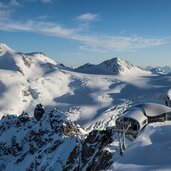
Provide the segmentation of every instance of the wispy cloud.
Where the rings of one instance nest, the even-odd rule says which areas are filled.
[[[98,16],[97,14],[88,13],[84,13],[86,14],[83,14],[77,17],[76,19],[77,21],[86,22],[90,22],[96,20],[97,20]]]
[[[108,50],[115,51],[122,51],[120,52],[127,51],[133,51],[139,49],[153,47],[159,46],[167,43],[167,41],[165,39],[161,38],[148,38],[137,36],[78,36],[73,38],[80,41],[82,44],[81,48],[82,50],[93,51],[110,51]]]
[[[36,20],[44,21],[48,19],[48,15],[44,14],[46,15],[41,15],[37,17],[36,16]]]
[[[93,22],[98,21],[99,21],[99,17],[100,18],[98,14],[86,13],[83,14],[78,16],[74,19],[77,23],[78,27],[80,31],[87,31],[91,29],[91,26]]]
[[[54,1],[50,0],[40,0],[41,2],[46,3],[52,3]]]
[[[0,2],[0,19],[3,18],[9,17],[10,13],[9,9],[8,11],[8,6],[5,4]]]
[[[11,0],[9,4],[9,5],[14,6],[20,6],[20,3],[16,0]]]
[[[52,36],[60,37],[77,41],[80,43],[80,48],[81,50],[94,51],[125,51],[131,51],[144,48],[155,47],[162,45],[167,43],[167,40],[163,38],[152,38],[137,36],[122,36],[96,35],[83,35],[81,31],[79,29],[75,28],[67,28],[61,25],[52,22],[48,22],[37,20],[31,20],[24,22],[16,22],[12,20],[8,19],[1,19],[0,22],[0,30],[8,31],[13,32],[11,31],[16,31],[33,32],[45,35]]]
[[[41,33],[41,34],[54,36],[65,37],[67,38],[68,36],[73,34],[73,30],[72,29],[68,29],[56,24],[50,22],[34,21],[30,20],[24,23],[14,22],[10,20],[3,20],[5,21],[0,21],[0,30],[9,31],[23,31],[32,32]]]
[[[2,8],[6,8],[6,5],[1,2],[0,1],[0,6],[1,10]]]
[[[45,21],[47,17],[46,15],[33,20],[29,20],[24,22],[17,22],[13,19],[10,18],[12,11],[18,7],[18,6],[22,6],[21,1],[17,0],[11,0],[4,2],[0,2],[0,30],[14,32],[12,31],[20,32],[18,31],[28,32],[32,32],[45,35],[51,36],[62,37],[62,38],[74,40],[80,43],[80,49],[90,51],[133,51],[139,49],[152,47],[156,47],[167,43],[167,40],[163,38],[157,38],[137,36],[131,36],[101,35],[97,35],[83,34],[83,30],[80,29],[80,25],[76,28],[68,28],[56,23],[50,22]],[[77,17],[76,20],[83,23],[84,27],[90,23],[99,19],[99,14],[86,13]],[[54,0],[26,0],[31,2],[35,1],[45,3],[50,3]]]
[[[1,8],[0,9],[0,19],[3,18],[9,17],[10,15],[10,11],[9,10],[5,10]]]
[[[0,2],[0,19],[5,19],[10,17],[11,16],[14,9],[14,7],[16,7],[20,6],[20,3],[16,0],[11,0],[7,2]]]

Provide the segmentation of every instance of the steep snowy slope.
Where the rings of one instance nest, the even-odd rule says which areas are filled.
[[[0,69],[3,70],[19,72],[23,75],[28,77],[29,76],[33,77],[34,76],[42,75],[44,70],[42,69],[53,67],[56,63],[56,62],[48,58],[42,53],[37,52],[33,53],[23,54],[25,53],[18,53],[13,50],[6,45],[4,44],[0,44]]]
[[[118,157],[117,161],[114,163],[112,168],[110,169],[112,170],[116,169],[118,171],[124,171],[125,169],[134,171],[141,170],[139,171],[151,170],[155,170],[160,171],[167,170],[167,171],[171,170],[171,160],[170,156],[171,152],[171,137],[170,133],[171,129],[171,123],[169,120],[168,122],[160,123],[155,123],[151,124],[145,128],[145,129],[138,137],[135,141],[127,145],[127,148],[123,157]]]
[[[17,70],[16,61],[13,59],[12,54],[14,54],[14,51],[4,44],[0,44],[0,68],[6,70],[10,70],[15,71]]]
[[[57,63],[47,57],[42,53],[28,53],[26,54],[22,53],[18,53],[1,43],[0,47],[1,51],[0,56],[0,97],[1,95],[0,102],[0,118],[5,114],[20,114],[24,110],[28,110],[32,111],[35,105],[41,101],[45,105],[53,104],[53,100],[56,96],[60,96],[68,92],[68,88],[69,76],[56,67]]]
[[[127,61],[123,60],[119,58],[114,58],[109,60],[108,60],[101,63],[97,65],[90,64],[86,64],[75,69],[76,71],[84,73],[95,74],[100,74],[118,75],[126,75],[130,74],[134,75],[143,74],[148,74],[148,72],[140,68],[133,65]]]

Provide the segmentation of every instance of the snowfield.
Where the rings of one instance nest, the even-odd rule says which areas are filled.
[[[171,123],[169,120],[168,122],[151,124],[145,128],[145,129],[138,137],[135,141],[129,144],[128,143],[127,149],[123,157],[119,157],[117,161],[112,165],[115,170],[122,171],[129,168],[131,170],[161,170],[171,170],[171,160],[170,156],[171,152],[171,133],[170,135],[171,129]]]
[[[0,44],[0,118],[10,114],[19,115],[24,111],[28,113],[31,118],[36,104],[41,103],[44,105],[47,112],[54,108],[61,110],[67,117],[81,125],[88,133],[95,129],[101,130],[111,126],[115,126],[115,119],[125,111],[129,107],[135,104],[149,102],[164,104],[166,96],[171,88],[171,75],[158,70],[151,72],[135,66],[124,60],[117,58],[105,61],[97,65],[87,64],[75,69],[68,68],[54,61],[41,52],[29,53],[20,53],[16,52],[4,44]],[[146,127],[134,142],[127,142],[127,148],[124,157],[117,155],[117,143],[111,144],[110,148],[115,147],[116,153],[111,170],[171,170],[171,134],[171,122],[151,124]],[[64,152],[63,150],[68,144],[72,144],[70,151],[74,148],[75,140],[67,139],[61,150],[49,157],[59,156]],[[15,134],[15,130],[9,129],[9,134]],[[8,134],[4,132],[4,136],[8,136]],[[8,137],[0,137],[5,140]],[[14,166],[10,165],[9,170]],[[69,157],[69,152],[65,155]],[[61,170],[61,166],[57,169]],[[24,168],[24,163],[21,164]],[[65,163],[67,159],[65,156]]]

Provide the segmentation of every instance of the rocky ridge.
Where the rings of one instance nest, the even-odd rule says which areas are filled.
[[[25,170],[29,171],[44,170],[63,170],[67,171],[72,170],[99,170],[108,168],[112,164],[113,158],[113,153],[109,150],[107,148],[108,145],[113,142],[113,134],[111,129],[105,130],[94,130],[88,133],[76,123],[72,122],[67,118],[58,110],[55,109],[51,111],[46,111],[42,118],[38,121],[33,117],[29,117],[27,113],[23,112],[20,116],[8,115],[3,117],[0,121],[0,170],[3,171],[9,170],[12,168],[14,170]]]

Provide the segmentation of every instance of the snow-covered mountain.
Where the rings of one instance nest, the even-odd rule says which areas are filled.
[[[148,74],[148,72],[139,67],[137,67],[133,65],[127,61],[121,59],[116,57],[109,60],[107,60],[97,65],[90,64],[88,63],[75,69],[78,72],[93,74],[100,74],[119,75],[126,75],[130,74],[134,75],[141,74]]]
[[[131,64],[123,60],[116,58],[103,62],[98,65],[94,65],[88,64],[79,68],[80,71],[70,69],[52,60],[41,52],[29,53],[16,52],[2,43],[0,46],[0,142],[0,170],[59,170],[101,170],[112,169],[122,170],[126,169],[133,170],[157,169],[159,163],[159,170],[171,168],[169,155],[170,151],[170,138],[169,134],[171,125],[170,121],[162,123],[152,124],[145,128],[144,130],[133,143],[128,141],[124,157],[119,154],[119,146],[116,135],[112,131],[115,126],[115,121],[118,116],[122,115],[125,110],[131,106],[138,103],[150,102],[164,104],[166,99],[170,96],[171,82],[171,76],[168,74],[153,74]],[[41,103],[45,106],[46,112],[39,122],[33,117],[34,109],[37,103]],[[159,153],[163,155],[162,150],[168,152],[166,156],[166,163],[161,155],[154,155],[154,160],[146,160],[152,151],[156,151],[160,149]],[[139,157],[143,155],[145,159]],[[157,162],[162,159],[162,162]],[[59,110],[52,110],[55,108]]]
[[[16,52],[4,44],[0,44],[0,95],[1,97],[0,101],[0,105],[1,117],[5,114],[18,114],[22,113],[22,111],[27,109],[32,110],[35,105],[39,100],[40,95],[41,96],[41,100],[44,104],[48,105],[48,101],[52,102],[52,99],[58,95],[62,95],[68,91],[67,82],[69,78],[67,74],[66,74],[57,67],[58,63],[49,58],[42,53],[41,52],[27,53]],[[49,81],[50,77],[53,81]],[[58,86],[54,88],[57,84]]]
[[[40,53],[42,52],[28,53],[22,53],[16,52],[4,44],[0,44],[0,69],[3,70],[20,72],[23,75],[28,76],[30,75],[31,77],[34,76],[35,72],[37,74],[42,74],[44,68],[52,67],[57,63],[44,55],[46,54]]]
[[[167,74],[167,72],[166,72],[162,69],[159,67],[154,68],[150,69],[151,72],[155,74]]]
[[[170,88],[170,83],[167,77],[156,77],[138,67],[118,58],[106,61],[98,65],[96,65],[94,69],[101,67],[108,73],[107,75],[96,75],[84,74],[67,69],[66,67],[50,59],[44,54],[39,52],[33,53],[28,53],[16,52],[4,44],[1,44],[0,65],[0,117],[7,114],[14,114],[19,115],[25,110],[31,117],[36,104],[41,103],[47,108],[56,107],[62,110],[74,121],[78,121],[79,124],[93,128],[95,124],[98,127],[104,127],[106,122],[111,120],[114,114],[119,112],[113,110],[113,106],[121,108],[120,112],[121,114],[125,107],[132,103],[140,102],[144,100],[143,97],[150,102],[157,102],[164,103],[163,97]],[[95,66],[87,65],[86,68],[92,68]],[[157,87],[155,86],[159,84],[159,79],[161,85]]]
[[[165,66],[161,68],[163,69],[163,70],[168,73],[171,73],[171,67],[169,66]]]
[[[152,67],[154,66],[147,66],[145,69],[145,70],[150,71],[155,74],[170,74],[171,72],[171,67],[167,66],[159,67],[161,66]]]

